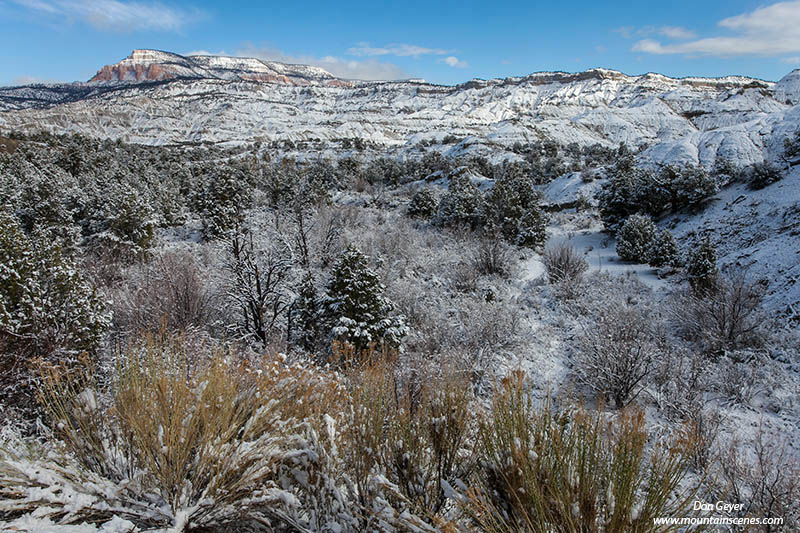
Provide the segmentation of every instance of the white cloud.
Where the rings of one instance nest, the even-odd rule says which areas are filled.
[[[800,57],[787,57],[781,59],[781,62],[788,64],[800,64]]]
[[[260,48],[249,45],[233,54],[239,57],[253,57],[264,60],[317,66],[326,70],[337,77],[345,79],[376,80],[389,80],[406,79],[411,76],[398,66],[392,63],[379,61],[375,59],[369,59],[361,61],[349,60],[332,56],[316,57],[312,56],[287,54],[279,50],[271,48]],[[210,55],[204,50],[202,54],[192,53],[196,55]]]
[[[678,40],[689,39],[696,37],[696,32],[687,28],[679,26],[646,26],[639,28],[632,26],[624,26],[610,30],[615,33],[619,33],[624,38],[629,39],[636,36],[643,37],[649,36],[655,34],[661,35],[670,39]]]
[[[355,46],[348,49],[346,54],[354,56],[362,57],[392,55],[402,57],[418,57],[421,55],[444,55],[449,53],[449,51],[435,48],[428,48],[420,46],[400,43],[401,44],[390,44],[383,47],[372,47],[368,42],[360,42]]]
[[[724,19],[718,22],[718,26],[732,31],[734,35],[729,36],[709,37],[676,44],[664,44],[651,39],[644,39],[634,44],[631,50],[655,54],[696,54],[726,57],[748,55],[771,56],[800,52],[800,1],[778,2],[753,11]]]
[[[460,60],[454,56],[449,56],[439,60],[440,63],[444,63],[453,68],[465,68],[469,65],[466,61]]]
[[[696,32],[683,27],[675,26],[662,26],[656,30],[656,33],[672,39],[691,39],[696,37]]]
[[[189,11],[171,7],[157,2],[147,2],[112,0],[10,0],[15,4],[38,14],[68,20],[76,19],[84,21],[98,29],[108,31],[136,31],[145,30],[168,31],[178,31],[186,25],[204,17],[203,12],[197,9]]]

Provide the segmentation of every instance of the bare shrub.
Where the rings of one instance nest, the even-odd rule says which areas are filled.
[[[575,248],[565,243],[549,247],[545,250],[542,256],[543,261],[546,271],[550,283],[561,283],[574,284],[579,282],[589,266],[585,258],[578,253]]]
[[[713,291],[700,295],[694,293],[680,295],[673,302],[672,313],[682,332],[687,338],[701,342],[709,352],[747,347],[756,347],[762,344],[764,339],[763,324],[765,318],[760,310],[764,292],[762,286],[747,281],[743,274],[737,273],[728,278],[718,280]]]
[[[502,235],[498,232],[488,232],[480,237],[477,247],[473,253],[472,262],[475,268],[481,275],[494,276],[505,278],[511,276],[513,265],[513,256],[511,247],[503,240]]]
[[[130,270],[124,283],[113,291],[113,316],[116,329],[127,334],[133,334],[164,329],[171,332],[193,330],[203,330],[209,326],[212,318],[214,305],[209,280],[194,255],[187,250],[166,250],[154,256],[152,260]]]
[[[686,471],[687,460],[678,447],[668,450],[658,447],[649,455],[645,453],[646,434],[642,412],[623,412],[608,424],[600,415],[580,409],[559,410],[549,404],[536,408],[525,390],[523,375],[518,372],[506,378],[492,400],[491,414],[481,426],[479,439],[481,466],[476,481],[460,501],[462,509],[482,530],[492,532],[524,531],[528,532],[635,531],[661,531],[660,526],[653,526],[654,516],[687,516],[692,494],[674,495]]]
[[[640,310],[620,304],[611,304],[608,308],[600,312],[593,324],[585,328],[579,339],[580,350],[578,355],[577,372],[578,381],[607,399],[612,399],[617,407],[623,407],[642,390],[645,384],[644,380],[649,373],[654,353],[657,348],[654,342],[650,322]]]
[[[750,446],[742,446],[743,443],[733,440],[727,450],[723,451],[719,463],[721,476],[718,491],[725,495],[726,501],[744,504],[744,509],[739,516],[766,518],[783,518],[783,525],[762,525],[759,530],[768,533],[780,531],[796,531],[800,524],[800,508],[796,505],[800,498],[800,464],[786,441],[780,436],[767,431],[762,422],[754,438],[749,442]]]

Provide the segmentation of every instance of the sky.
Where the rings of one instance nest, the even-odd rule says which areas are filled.
[[[6,51],[0,63],[0,85],[89,80],[103,65],[116,63],[135,49],[150,48],[182,54],[203,53],[250,57],[320,66],[342,78],[365,79],[423,78],[433,83],[454,84],[477,78],[519,76],[539,71],[580,71],[600,66],[633,75],[655,71],[673,77],[743,75],[775,81],[800,65],[800,1],[776,2],[725,0],[624,1],[611,3],[581,0],[540,2],[535,0],[497,1],[334,1],[187,2],[178,0],[0,0],[0,46]]]

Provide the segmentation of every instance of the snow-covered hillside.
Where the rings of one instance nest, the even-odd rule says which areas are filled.
[[[242,58],[186,56],[139,49],[122,61],[102,68],[90,83],[51,86],[41,85],[0,89],[0,128],[26,131],[75,132],[97,137],[156,145],[188,142],[239,143],[255,141],[360,138],[388,146],[401,148],[424,139],[439,139],[448,134],[497,149],[517,143],[550,138],[559,143],[648,146],[645,156],[660,161],[713,163],[718,154],[742,164],[775,158],[786,134],[797,126],[798,70],[776,83],[741,77],[672,79],[655,73],[632,77],[612,70],[596,69],[574,74],[561,72],[539,73],[525,77],[472,81],[456,86],[441,86],[413,81],[369,82],[338,80],[322,69]]]

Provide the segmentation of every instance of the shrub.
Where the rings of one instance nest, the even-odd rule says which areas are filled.
[[[638,263],[648,263],[650,259],[650,255],[653,244],[656,237],[656,227],[652,220],[649,216],[643,215],[632,215],[626,221],[617,235],[616,251],[622,260]]]
[[[678,260],[678,248],[676,240],[668,230],[664,229],[658,232],[653,240],[650,248],[648,264],[657,268],[669,265],[674,265]]]
[[[480,466],[476,481],[461,501],[461,507],[482,530],[492,532],[522,531],[539,532],[623,531],[648,532],[663,531],[662,526],[653,525],[654,516],[687,516],[692,495],[673,496],[685,474],[687,466],[686,458],[678,449],[666,450],[658,447],[650,457],[645,453],[646,434],[643,413],[623,413],[607,425],[600,416],[581,409],[559,410],[547,403],[541,410],[534,407],[523,386],[521,373],[507,378],[493,399],[490,418],[481,425],[479,438]]]
[[[546,248],[542,257],[546,272],[550,283],[575,283],[579,282],[583,275],[588,269],[589,265],[585,258],[578,253],[575,248],[565,243]]]
[[[689,253],[685,269],[688,280],[695,296],[702,297],[713,293],[716,288],[717,280],[719,273],[716,263],[717,261],[716,250],[708,237],[704,241],[694,247]]]
[[[702,341],[708,351],[730,350],[746,347],[759,346],[763,340],[762,328],[765,319],[761,307],[764,291],[761,285],[747,281],[743,274],[737,273],[730,277],[719,280],[715,277],[713,289],[700,293],[696,291],[677,298],[673,305],[673,313],[683,333],[691,339]]]
[[[781,170],[774,166],[766,162],[761,163],[756,163],[752,165],[749,171],[748,183],[751,188],[756,190],[764,188],[781,180],[782,178]]]
[[[100,377],[88,366],[78,373],[56,366],[44,367],[41,397],[52,424],[54,434],[63,444],[63,449],[54,442],[43,443],[45,457],[38,458],[31,452],[0,451],[0,507],[21,513],[35,511],[38,517],[48,517],[62,524],[103,523],[117,514],[142,529],[165,528],[182,532],[253,520],[269,524],[295,499],[278,485],[280,465],[298,451],[292,433],[303,431],[299,421],[313,413],[316,405],[324,405],[325,388],[311,374],[267,360],[263,362],[261,374],[238,364],[228,353],[197,351],[177,338],[163,344],[149,343],[120,355],[108,400],[101,392]]]
[[[33,358],[44,358],[51,361],[74,362],[81,353],[95,355],[109,322],[104,303],[96,291],[83,277],[72,260],[64,254],[62,248],[48,236],[37,234],[30,237],[23,232],[15,218],[0,210],[0,374],[0,398],[9,407],[13,405],[30,409],[33,382],[28,367]]]
[[[503,241],[502,236],[497,232],[493,232],[489,230],[483,232],[478,241],[477,247],[473,254],[472,261],[477,272],[482,275],[507,277],[511,274],[513,262],[512,252],[509,246]]]
[[[127,334],[158,331],[164,329],[169,332],[178,332],[190,330],[203,330],[209,326],[213,312],[212,296],[208,287],[208,281],[196,258],[188,250],[166,250],[154,255],[149,262],[136,266],[129,272],[126,280],[122,287],[116,289],[113,299],[113,316],[116,329]]]
[[[600,314],[590,326],[586,328],[579,338],[580,349],[576,366],[578,381],[607,399],[612,399],[618,408],[623,407],[643,389],[644,380],[648,374],[656,347],[654,342],[650,323],[639,309],[613,304]]]
[[[433,217],[436,213],[438,205],[435,193],[429,189],[421,189],[415,193],[410,202],[407,211],[408,215],[416,218],[429,219]]]
[[[539,205],[542,196],[535,190],[532,179],[528,176],[509,171],[507,166],[503,166],[506,173],[497,180],[487,196],[485,207],[485,218],[488,224],[497,227],[504,239],[515,244],[532,248],[537,248],[544,244],[546,237],[545,229],[546,225],[546,215]]]

